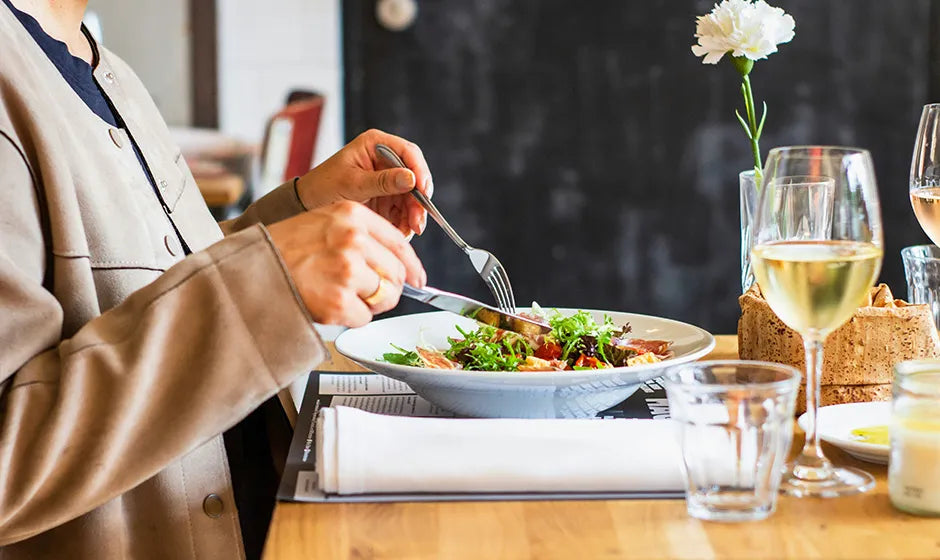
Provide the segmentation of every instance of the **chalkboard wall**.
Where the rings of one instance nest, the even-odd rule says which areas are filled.
[[[543,305],[624,310],[665,316],[695,323],[714,332],[734,332],[739,311],[739,226],[737,173],[750,165],[749,147],[732,111],[740,106],[739,79],[728,63],[707,67],[691,54],[695,16],[710,11],[711,1],[420,0],[416,24],[402,32],[389,32],[376,24],[373,0],[345,0],[343,11],[347,136],[374,126],[407,137],[422,146],[434,176],[436,204],[469,243],[492,250],[508,268],[519,304],[535,300]],[[861,146],[872,150],[879,181],[886,231],[886,256],[882,277],[902,297],[905,293],[899,250],[903,246],[927,241],[915,221],[905,192],[918,115],[931,90],[931,22],[937,11],[929,0],[777,0],[796,20],[796,38],[767,60],[758,63],[752,75],[756,96],[770,107],[761,147],[811,143]],[[426,234],[413,242],[435,286],[487,298],[487,291],[461,252],[431,223]],[[396,312],[411,312],[422,308],[407,302]]]

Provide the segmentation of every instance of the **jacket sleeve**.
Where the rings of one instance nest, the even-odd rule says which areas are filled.
[[[309,371],[327,354],[263,226],[248,227],[187,258],[107,312],[85,324],[72,338],[61,339],[63,309],[43,284],[46,252],[37,199],[29,169],[17,149],[0,133],[0,361],[0,546],[27,538],[90,511],[148,479],[181,456],[229,428],[298,375]]]
[[[306,210],[301,202],[296,189],[296,177],[273,190],[250,205],[241,216],[219,223],[220,227],[226,235],[230,234],[259,223],[267,225],[286,219]]]

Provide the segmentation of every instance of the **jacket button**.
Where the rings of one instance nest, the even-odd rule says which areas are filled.
[[[104,74],[104,76],[105,80],[109,83],[113,83],[115,81],[115,77],[113,73],[109,71]]]
[[[176,252],[174,249],[174,244],[172,240],[169,235],[165,235],[164,240],[166,249],[171,256],[176,256]]]
[[[123,141],[120,134],[119,130],[115,128],[110,128],[109,131],[110,136],[114,144],[119,148],[123,148]]]
[[[213,493],[206,496],[203,502],[203,510],[206,515],[211,518],[220,518],[224,509],[224,505],[222,500],[218,495]]]

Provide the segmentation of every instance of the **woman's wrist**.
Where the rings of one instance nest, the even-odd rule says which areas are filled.
[[[293,190],[298,202],[304,211],[308,211],[313,209],[305,203],[302,197],[298,186],[300,178],[299,175],[293,179]]]

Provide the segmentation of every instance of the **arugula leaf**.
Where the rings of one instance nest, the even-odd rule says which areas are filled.
[[[552,328],[552,335],[562,347],[562,360],[567,360],[574,354],[583,353],[590,356],[597,354],[605,361],[609,363],[605,351],[610,344],[616,329],[611,318],[605,315],[603,324],[598,325],[589,312],[579,311],[573,315],[566,317],[556,311],[549,319],[549,323]]]
[[[416,352],[406,350],[393,344],[391,346],[398,350],[398,353],[384,353],[382,357],[383,361],[399,365],[421,367],[425,364]]]
[[[528,342],[522,337],[516,334],[502,331],[490,326],[481,326],[478,330],[469,332],[461,329],[458,325],[457,329],[464,339],[450,339],[451,348],[444,352],[446,358],[461,364],[463,369],[482,371],[517,371],[518,367],[533,351]]]

